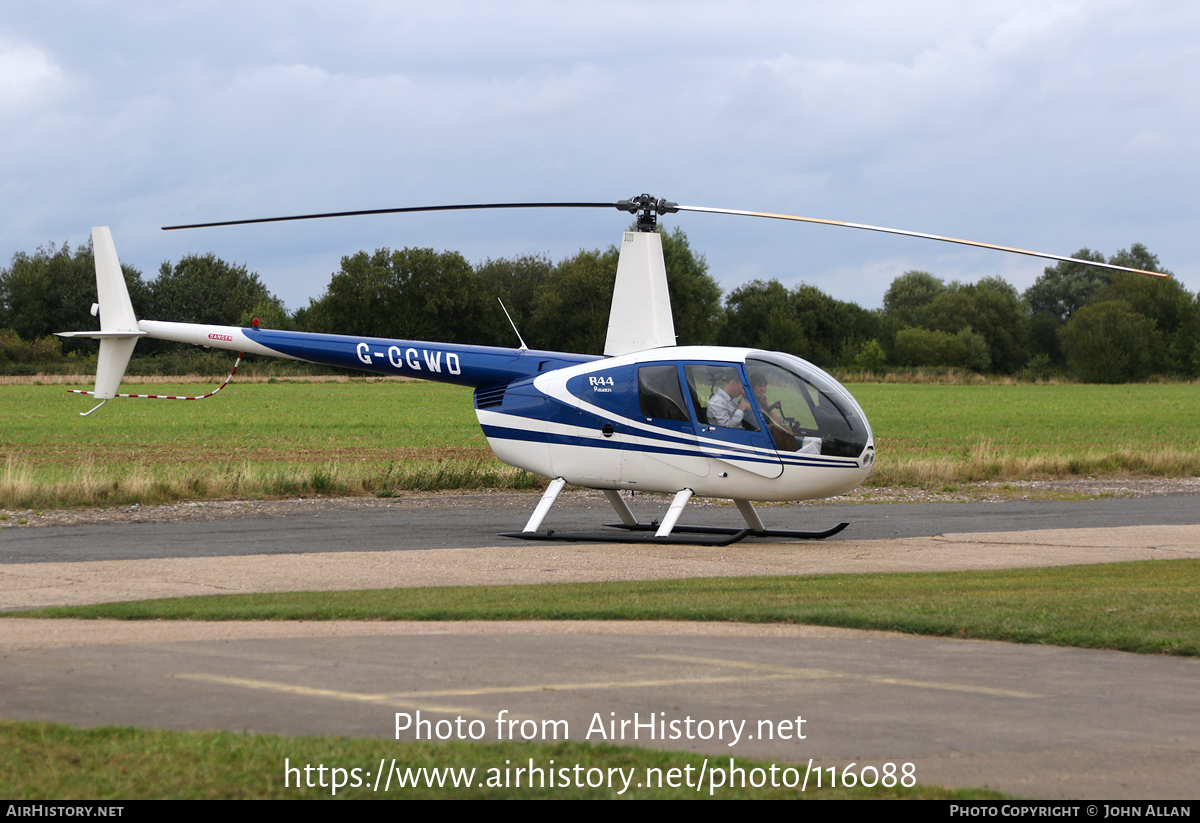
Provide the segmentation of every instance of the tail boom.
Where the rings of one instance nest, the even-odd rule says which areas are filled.
[[[388,375],[402,376],[474,387],[501,385],[549,370],[598,359],[594,356],[530,350],[388,339],[137,319],[108,227],[96,227],[92,233],[99,303],[92,311],[99,314],[101,330],[57,333],[63,337],[90,337],[101,341],[94,395],[102,402],[119,396],[118,390],[138,338],[146,337]],[[669,311],[666,316],[667,329],[656,337],[656,345],[670,345],[673,341]]]

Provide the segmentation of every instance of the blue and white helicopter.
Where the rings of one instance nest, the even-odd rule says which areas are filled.
[[[637,215],[636,229],[623,234],[603,357],[533,350],[513,349],[144,320],[135,317],[109,228],[93,228],[100,331],[64,332],[61,336],[99,338],[100,348],[94,392],[101,404],[121,395],[117,392],[138,338],[147,337],[298,360],[386,375],[400,375],[473,387],[476,416],[494,453],[502,461],[552,480],[522,531],[503,535],[528,539],[727,544],[748,537],[824,538],[840,532],[847,524],[816,532],[767,529],[750,501],[797,501],[829,497],[852,490],[869,477],[875,458],[875,441],[865,413],[848,391],[826,372],[792,354],[712,346],[677,346],[657,216],[684,211],[761,217],[831,225],[912,236],[1066,261],[1071,258],[909,231],[798,216],[681,205],[645,194],[615,203],[517,203],[417,207],[293,216],[164,227],[174,229],[393,213],[501,208],[612,208]],[[601,490],[620,517],[619,530],[600,535],[538,530],[565,484]],[[688,527],[678,524],[682,512],[692,495],[732,499],[745,521],[745,528]],[[640,523],[620,493],[622,489],[675,495],[662,522]],[[1090,264],[1156,276],[1164,275],[1105,264]]]

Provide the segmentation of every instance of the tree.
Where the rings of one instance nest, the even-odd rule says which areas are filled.
[[[1067,322],[1073,313],[1090,300],[1097,290],[1109,281],[1113,271],[1078,263],[1061,261],[1052,267],[1046,266],[1043,273],[1034,284],[1027,289],[1024,296],[1033,314],[1043,311],[1047,312],[1062,323]],[[1076,259],[1101,263],[1106,262],[1103,254],[1084,248],[1071,255]]]
[[[871,371],[878,371],[884,369],[887,363],[887,356],[881,344],[876,339],[871,339],[862,344],[852,363],[855,367]]]
[[[1088,266],[1082,263],[1061,261],[1053,267],[1047,266],[1036,282],[1025,291],[1024,297],[1030,308],[1031,316],[1031,352],[1035,355],[1044,355],[1054,364],[1065,364],[1065,356],[1062,350],[1060,331],[1076,311],[1091,299],[1097,290],[1107,283],[1112,274],[1111,270]],[[1082,261],[1105,262],[1104,255],[1084,247],[1071,256]]]
[[[898,320],[904,326],[923,326],[923,311],[936,297],[946,291],[946,287],[942,280],[926,272],[911,270],[894,279],[884,296],[883,313]]]
[[[1119,250],[1107,261],[1112,264],[1146,271],[1170,274],[1168,270],[1160,268],[1159,258],[1150,252],[1143,244],[1135,243],[1127,250]]]
[[[1032,314],[1033,351],[1060,363],[1067,359],[1061,348],[1061,332],[1065,325],[1083,305],[1124,299],[1133,311],[1155,321],[1162,336],[1163,345],[1151,354],[1156,371],[1195,374],[1200,365],[1191,354],[1200,341],[1200,319],[1190,308],[1191,295],[1174,281],[1120,272],[1066,261],[1045,269],[1044,274],[1024,293]],[[1160,267],[1158,258],[1142,244],[1134,244],[1127,250],[1121,249],[1106,261],[1111,264],[1148,271],[1170,274]],[[1085,248],[1072,257],[1093,262],[1106,262],[1103,255]]]
[[[150,283],[151,305],[149,316],[156,320],[217,325],[241,325],[257,312],[276,319],[287,316],[282,302],[269,292],[256,273],[248,272],[245,266],[227,263],[209,252],[203,255],[186,255],[173,267],[168,260],[161,265],[158,276]]]
[[[819,366],[850,365],[863,343],[878,333],[878,320],[876,315],[855,304],[835,299],[813,286],[801,282],[789,295],[792,312],[809,343],[809,351],[805,356]]]
[[[369,255],[364,251],[343,258],[340,271],[334,274],[324,296],[311,302],[303,317],[308,330],[340,334],[485,345],[493,341],[500,309],[489,296],[469,263],[458,252],[437,252],[432,249],[406,248],[398,251],[382,248]]]
[[[852,303],[837,300],[811,285],[802,283],[789,292],[776,279],[768,282],[753,281],[731,292],[726,305],[726,331],[725,342],[729,344],[791,353],[808,359],[820,366],[851,365],[864,343],[878,332],[877,316]]]
[[[1155,349],[1161,345],[1161,335],[1152,320],[1134,311],[1128,302],[1121,300],[1090,302],[1076,311],[1061,333],[1063,347],[1070,367],[1077,377],[1085,382],[1118,383],[1142,379],[1150,374],[1154,363]]]
[[[680,344],[714,344],[720,339],[724,318],[721,300],[722,292],[715,279],[710,276],[704,254],[696,255],[691,249],[686,234],[677,226],[669,233],[661,231],[661,237],[676,336]]]
[[[988,277],[975,284],[953,283],[926,306],[923,312],[926,327],[954,334],[965,330],[977,333],[985,340],[992,371],[1009,375],[1021,369],[1029,359],[1030,323],[1027,304],[1022,300],[1015,288],[999,277]]]
[[[242,312],[236,324],[241,327],[251,327],[256,320],[261,328],[272,329],[293,330],[297,328],[296,322],[279,299],[271,296],[262,298],[250,308]]]
[[[951,349],[953,344],[954,336],[944,331],[935,331],[916,326],[903,329],[896,334],[893,359],[899,366],[922,367],[950,365],[949,361],[954,359]]]
[[[619,253],[614,245],[604,252],[583,250],[556,264],[546,286],[535,300],[534,325],[537,343],[529,342],[534,347],[581,353],[599,354],[603,352],[606,336]]]
[[[1128,311],[1153,322],[1157,332],[1152,343],[1139,344],[1130,365],[1123,368],[1121,379],[1132,379],[1127,374],[1156,372],[1195,375],[1200,371],[1200,315],[1191,294],[1175,280],[1101,269],[1080,263],[1060,262],[1056,267],[1046,267],[1044,275],[1024,293],[1032,311],[1033,351],[1048,355],[1055,363],[1070,360],[1076,374],[1085,368],[1080,360],[1084,350],[1101,352],[1100,348],[1077,345],[1073,359],[1062,347],[1069,336],[1079,339],[1079,330],[1064,336],[1066,325],[1082,307],[1115,302],[1124,303]],[[1129,249],[1119,250],[1107,260],[1111,264],[1166,274],[1157,257],[1143,245],[1134,243]],[[1104,312],[1107,322],[1115,323],[1119,314],[1123,328],[1134,321],[1110,306]],[[1073,256],[1082,260],[1105,262],[1103,255],[1084,248]],[[1110,360],[1107,375],[1112,369],[1110,355],[1098,354]],[[1143,363],[1143,355],[1149,356],[1149,363]]]
[[[909,327],[898,332],[896,336],[894,358],[899,365],[918,367],[953,367],[984,371],[990,366],[990,359],[986,342],[982,336],[966,328],[952,334],[944,331],[927,329],[919,327]]]
[[[1048,310],[1042,309],[1033,313],[1030,319],[1030,348],[1032,356],[1045,358],[1047,364],[1061,365],[1065,363],[1065,356],[1062,351],[1060,333],[1065,322]]]
[[[729,345],[806,354],[810,347],[800,323],[793,314],[787,289],[778,280],[765,281],[757,280],[744,284],[731,292],[726,301],[726,323],[722,343]]]
[[[90,240],[73,252],[65,242],[60,248],[51,243],[38,249],[32,256],[22,253],[15,254],[9,267],[0,271],[0,328],[11,328],[25,341],[32,341],[60,331],[99,329],[99,321],[90,314],[91,305],[97,301],[94,259]],[[140,271],[122,263],[122,269],[136,314],[144,317],[149,303],[149,293]],[[63,352],[95,347],[93,342],[80,339],[64,339]]]
[[[1114,272],[1108,283],[1097,291],[1094,297],[1095,302],[1123,301],[1136,313],[1153,321],[1160,335],[1160,343],[1152,353],[1152,370],[1157,372],[1195,375],[1197,365],[1193,356],[1200,341],[1200,318],[1192,295],[1174,278],[1157,278],[1125,272]],[[1109,260],[1119,265],[1144,269],[1150,271],[1165,271],[1159,268],[1157,257],[1151,254],[1140,244],[1134,244],[1129,251],[1120,250]]]
[[[555,265],[544,255],[528,255],[509,259],[489,260],[477,266],[476,271],[480,284],[489,296],[489,303],[497,306],[496,327],[492,336],[492,345],[511,347],[516,341],[508,321],[499,310],[497,299],[501,300],[520,333],[527,343],[534,339],[542,339],[535,332],[533,321],[534,306],[539,292],[547,287]],[[529,343],[540,347],[540,343]]]
[[[988,371],[991,367],[991,356],[988,344],[984,337],[968,327],[959,331],[955,336],[957,363],[959,367],[968,369],[978,372]]]
[[[559,349],[574,352],[600,354],[604,348],[619,257],[619,250],[613,246],[604,252],[582,250],[576,255],[560,262],[548,273],[534,302],[532,331],[526,339],[531,346]],[[684,232],[677,227],[671,233],[661,233],[662,244],[675,331],[680,343],[695,344],[715,342],[720,334],[723,322],[720,287],[710,275],[704,257],[693,252]]]
[[[12,364],[26,365],[50,363],[61,359],[61,343],[63,339],[50,335],[31,341],[24,340],[11,329],[0,329],[0,368],[6,374],[11,373]]]

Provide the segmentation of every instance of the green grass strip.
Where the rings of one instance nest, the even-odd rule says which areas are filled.
[[[337,737],[300,737],[222,732],[186,732],[110,727],[83,730],[59,724],[0,721],[0,795],[12,800],[249,799],[334,799],[332,767],[345,769],[345,786],[337,790],[336,799],[599,799],[709,799],[708,781],[699,792],[693,787],[706,759],[703,755],[580,743],[535,744],[517,743],[398,743],[386,740]],[[830,788],[827,768],[822,789],[811,776],[805,792],[781,784],[803,778],[806,764],[786,776],[782,769],[798,765],[778,763],[772,788],[771,762],[736,759],[736,768],[745,768],[747,786],[715,786],[710,797],[722,799],[993,799],[1005,796],[986,790],[951,790],[918,784],[910,787],[841,788]],[[529,788],[527,775],[520,789],[512,785],[516,767],[527,767],[531,758],[545,776],[554,760],[556,786]],[[382,758],[389,772],[393,758],[402,775],[415,775],[420,786],[399,788],[395,776],[389,791],[371,786]],[[419,769],[455,769],[475,770],[473,787],[454,787],[450,777],[443,786],[428,786],[430,772]],[[606,780],[611,768],[634,774],[627,790],[619,794],[622,782],[614,773],[616,788],[575,786],[588,780],[587,770],[600,769]],[[645,786],[648,770],[661,769],[663,788]],[[708,758],[707,768],[729,768],[728,756]],[[563,766],[570,769],[570,787],[558,786]],[[675,789],[668,784],[670,769],[680,770]],[[902,777],[903,764],[895,763],[893,784]],[[285,782],[285,764],[300,769]],[[684,785],[690,773],[693,788]],[[591,772],[593,785],[600,776]]]
[[[917,634],[1190,656],[1200,656],[1200,561],[1189,559],[1027,569],[960,572],[695,579],[664,581],[394,589],[208,596],[42,609],[5,615],[15,616],[136,619],[251,620],[668,620],[806,624],[895,631]]]
[[[544,480],[500,464],[490,452],[475,416],[469,387],[358,379],[347,383],[235,383],[218,397],[194,404],[122,399],[86,419],[76,416],[89,407],[87,398],[67,394],[62,385],[0,385],[0,510],[150,504],[187,500],[304,495],[395,495],[409,489],[541,487]],[[940,385],[855,383],[849,387],[864,409],[874,431],[878,458],[868,486],[906,485],[938,490],[948,484],[1088,476],[1192,477],[1200,473],[1200,413],[1195,384],[1089,385]],[[197,395],[197,385],[130,384],[127,392]]]

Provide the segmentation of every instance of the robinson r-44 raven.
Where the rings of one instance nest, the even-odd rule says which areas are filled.
[[[529,539],[728,544],[746,537],[823,538],[840,532],[847,524],[816,532],[767,529],[750,501],[797,501],[829,497],[854,489],[869,476],[875,457],[875,441],[865,413],[848,391],[825,371],[791,354],[742,348],[677,346],[657,216],[683,211],[759,217],[824,224],[918,237],[1060,260],[1072,258],[902,230],[797,216],[680,205],[645,194],[615,203],[522,203],[433,206],[292,216],[165,227],[175,229],[377,214],[500,208],[614,208],[637,216],[636,229],[623,234],[603,356],[529,350],[523,344],[516,349],[145,320],[135,317],[109,228],[93,228],[100,331],[62,332],[65,337],[97,337],[101,344],[93,393],[101,401],[123,396],[117,392],[138,338],[146,337],[292,359],[386,375],[401,375],[473,387],[476,416],[492,450],[501,461],[552,479],[523,530],[504,535]],[[619,516],[618,530],[602,534],[539,532],[539,527],[566,483],[602,491]],[[682,512],[692,495],[732,499],[745,521],[745,528],[690,527],[678,524]],[[661,522],[639,523],[620,493],[622,489],[672,494],[674,499]],[[1091,262],[1096,266],[1157,276],[1162,274]]]

